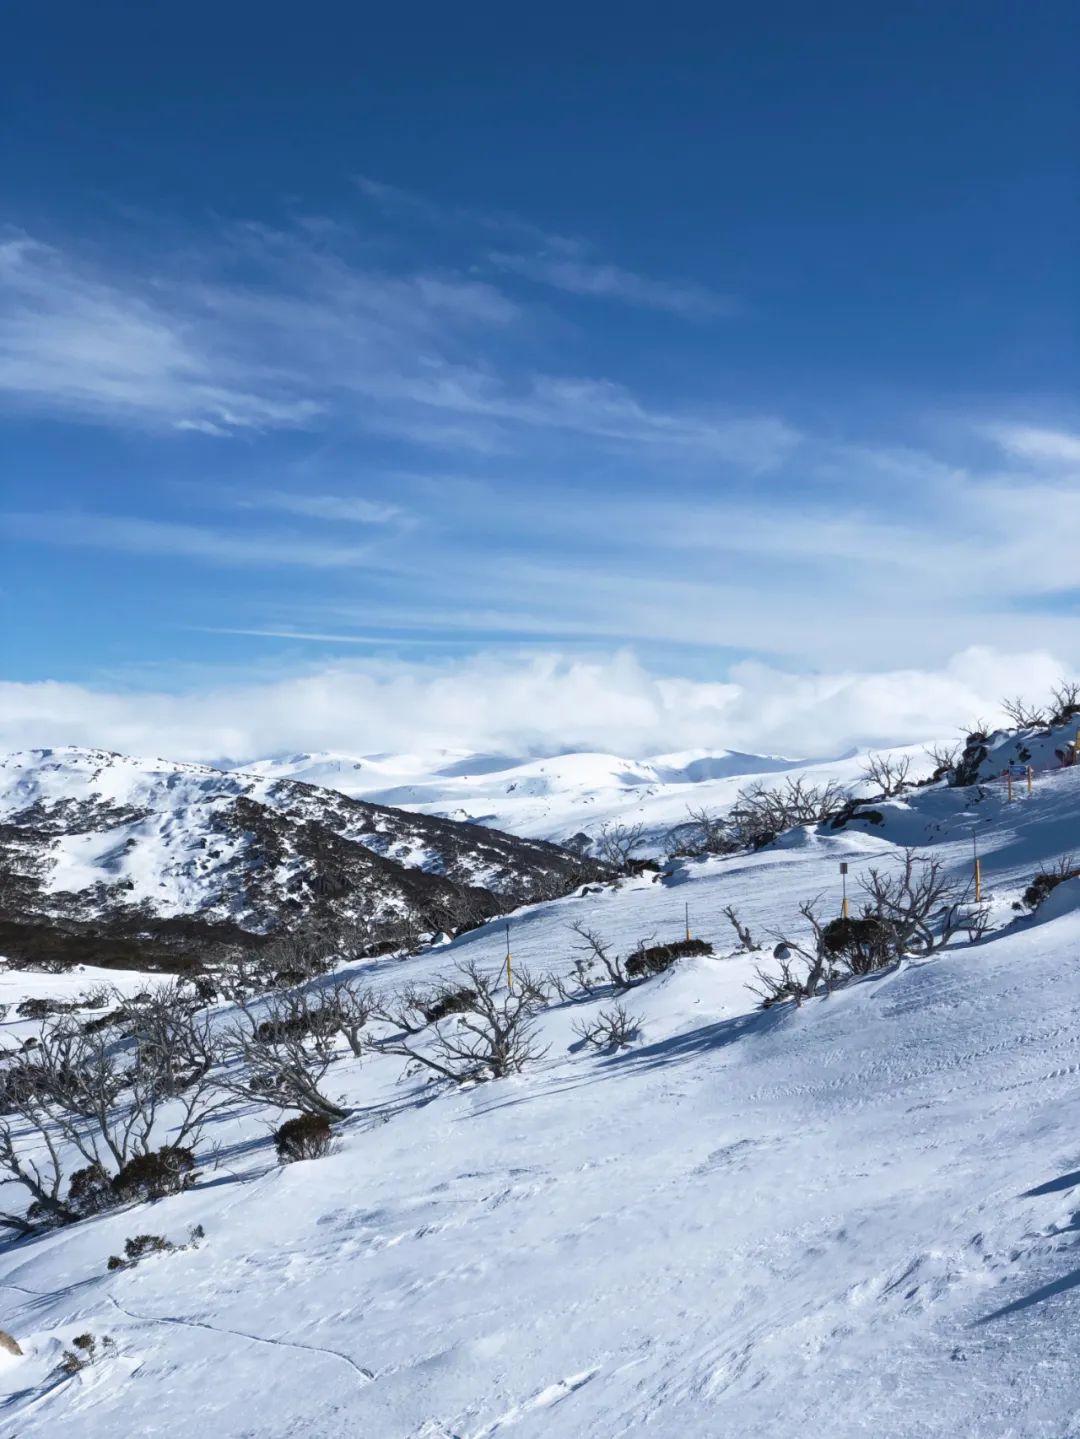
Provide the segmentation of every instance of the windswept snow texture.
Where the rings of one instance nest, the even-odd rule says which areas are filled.
[[[1080,1434],[1080,914],[1073,891],[1030,918],[1011,908],[1036,871],[1080,846],[1080,768],[1043,771],[1008,804],[1000,787],[924,790],[885,806],[882,826],[797,832],[769,852],[686,864],[665,882],[647,879],[519,912],[511,934],[517,964],[566,971],[572,959],[571,921],[582,918],[626,951],[642,937],[676,937],[685,919],[717,948],[632,991],[625,1004],[642,1021],[638,1041],[614,1058],[582,1051],[573,1024],[601,1005],[552,1007],[540,1021],[547,1057],[517,1078],[450,1092],[406,1076],[391,1057],[339,1058],[332,1085],[355,1109],[331,1158],[278,1168],[260,1114],[235,1111],[213,1130],[219,1152],[192,1192],[9,1247],[0,1257],[4,1321],[27,1355],[2,1359],[0,1433],[104,1439],[190,1432],[230,1439],[367,1435],[393,1439],[611,1439],[615,1436],[868,1439],[1063,1439]],[[824,915],[839,906],[839,860],[850,862],[852,888],[867,865],[888,863],[898,844],[929,843],[959,877],[969,876],[974,828],[995,930],[986,940],[878,974],[800,1008],[756,1009],[745,985],[766,955],[725,957],[732,938],[721,908],[733,903],[759,939],[795,925],[799,901],[818,894]],[[501,924],[409,961],[362,966],[374,985],[431,978],[466,957],[496,969],[504,954]],[[196,1222],[207,1231],[202,1247],[110,1274],[105,1263],[129,1235],[153,1231],[181,1241]],[[61,1346],[83,1331],[114,1336],[119,1352],[76,1379],[50,1379]],[[8,1020],[10,1041],[30,1029]]]
[[[865,758],[856,756],[820,762],[720,751],[696,750],[636,760],[603,753],[579,752],[532,758],[480,755],[443,751],[427,755],[383,755],[359,758],[335,755],[295,755],[245,766],[245,772],[271,777],[288,775],[359,797],[420,812],[474,822],[561,843],[581,833],[592,835],[605,823],[645,824],[655,851],[670,828],[686,820],[688,808],[728,809],[740,789],[757,778],[773,784],[790,771],[816,782],[832,778],[858,785]],[[920,746],[907,751],[915,762],[913,772],[927,773],[931,767]]]

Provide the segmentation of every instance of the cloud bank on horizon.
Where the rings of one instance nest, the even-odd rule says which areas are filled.
[[[233,764],[296,751],[353,755],[451,750],[527,756],[571,749],[596,750],[637,757],[697,748],[831,758],[849,749],[955,738],[978,720],[1001,721],[1000,700],[1018,693],[1041,697],[1062,677],[1063,664],[1049,653],[1011,654],[975,647],[956,656],[939,670],[900,669],[875,673],[790,674],[753,661],[734,666],[727,681],[711,682],[651,674],[630,651],[594,659],[541,653],[481,655],[440,663],[344,662],[308,673],[175,693],[110,691],[66,683],[0,683],[0,749],[87,745],[141,755]]]

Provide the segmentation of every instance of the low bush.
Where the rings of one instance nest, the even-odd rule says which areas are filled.
[[[626,975],[632,979],[642,979],[663,973],[680,958],[714,953],[713,946],[708,942],[698,939],[686,939],[670,943],[640,948],[628,957],[625,963]]]
[[[275,1131],[274,1140],[279,1160],[284,1164],[323,1157],[329,1152],[334,1138],[334,1133],[328,1119],[321,1115],[308,1113],[285,1122]]]
[[[470,1012],[476,1003],[477,995],[475,990],[467,987],[448,986],[436,991],[423,1003],[422,1011],[428,1024],[436,1023],[452,1015]]]
[[[184,1146],[165,1146],[158,1150],[137,1155],[126,1163],[111,1183],[118,1199],[122,1202],[153,1200],[185,1191],[196,1179],[193,1150]]]
[[[136,1235],[125,1240],[123,1259],[117,1255],[110,1256],[106,1268],[111,1272],[132,1267],[148,1256],[161,1253],[174,1253],[198,1246],[198,1242],[205,1237],[202,1225],[196,1225],[190,1229],[188,1244],[177,1245],[160,1235],[146,1234]]]
[[[99,1213],[113,1206],[117,1202],[112,1180],[101,1164],[96,1162],[72,1173],[66,1202],[69,1208],[77,1217],[85,1217]]]
[[[866,975],[891,963],[896,956],[896,935],[893,926],[878,916],[865,915],[857,918],[837,918],[825,925],[822,934],[823,949],[826,955],[854,976]]]
[[[1053,869],[1036,873],[1023,896],[1023,902],[1029,909],[1036,910],[1053,890],[1065,881],[1080,877],[1080,869],[1073,856],[1068,856],[1060,861]]]
[[[73,1376],[83,1369],[96,1363],[100,1357],[112,1357],[117,1351],[115,1343],[110,1336],[104,1336],[99,1342],[91,1332],[74,1337],[71,1348],[64,1352],[57,1366],[57,1372],[62,1375]]]

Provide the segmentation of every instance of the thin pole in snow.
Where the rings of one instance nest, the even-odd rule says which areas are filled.
[[[842,919],[849,919],[849,904],[846,889],[846,879],[848,871],[848,862],[840,862],[840,870],[842,881]]]
[[[685,913],[685,937],[688,942],[691,938],[691,934],[689,922],[689,911],[688,902],[686,902],[684,907]]]
[[[513,976],[510,943],[510,925],[508,921],[505,927],[506,933],[506,946],[505,965],[507,989],[512,995]]]

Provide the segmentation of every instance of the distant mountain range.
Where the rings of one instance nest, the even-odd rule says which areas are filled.
[[[276,779],[287,777],[335,789],[348,795],[424,813],[484,824],[522,835],[564,843],[581,833],[592,834],[607,821],[641,822],[658,835],[683,818],[688,805],[726,805],[749,778],[816,765],[813,761],[726,751],[697,750],[636,759],[600,752],[573,752],[528,758],[438,749],[428,754],[296,754],[244,766],[245,773]],[[822,762],[835,773],[837,761]],[[853,779],[859,766],[848,765]]]
[[[241,772],[82,748],[25,751],[0,758],[0,953],[23,958],[58,952],[99,963],[169,962],[214,943],[250,943],[287,927],[319,928],[348,936],[355,949],[377,949],[420,933],[454,931],[522,904],[559,895],[602,873],[596,866],[549,844],[473,824],[398,809],[289,776],[273,764]]]

